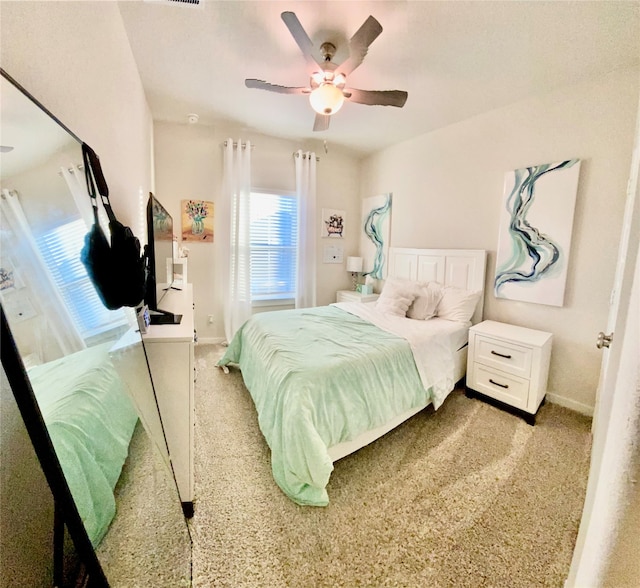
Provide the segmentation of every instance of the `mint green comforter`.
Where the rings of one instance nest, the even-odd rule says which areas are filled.
[[[277,484],[295,502],[305,505],[325,506],[329,502],[326,486],[334,466],[326,449],[381,425],[398,415],[431,400],[430,392],[423,388],[409,345],[405,339],[389,333],[360,318],[334,306],[270,312],[255,315],[238,331],[218,365],[238,364],[257,409],[260,428],[271,450],[272,472]]]
[[[116,506],[113,491],[128,453],[129,443],[138,417],[134,407],[126,392],[122,381],[110,361],[107,344],[89,348],[62,358],[30,369],[28,374],[49,434],[85,528],[94,547],[100,543],[115,514]]]

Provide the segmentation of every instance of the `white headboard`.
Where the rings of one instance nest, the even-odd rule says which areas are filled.
[[[389,256],[388,275],[390,276],[422,281],[432,281],[473,291],[479,290],[483,292],[475,312],[472,318],[474,324],[481,322],[483,314],[486,256],[486,250],[426,249],[418,249],[389,247]]]

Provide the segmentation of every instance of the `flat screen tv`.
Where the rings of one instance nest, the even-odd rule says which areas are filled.
[[[173,220],[169,213],[153,194],[150,194],[147,209],[147,232],[148,242],[146,250],[147,264],[147,280],[145,302],[149,308],[150,320],[151,324],[177,324],[181,322],[182,315],[176,314],[161,308],[162,301],[170,289],[179,289],[174,286],[173,261]]]

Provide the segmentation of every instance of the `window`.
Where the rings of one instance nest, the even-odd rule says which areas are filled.
[[[110,311],[103,305],[92,284],[80,259],[80,254],[87,228],[83,220],[78,219],[36,236],[36,243],[66,306],[74,320],[78,330],[85,341],[89,338],[126,324],[128,320],[123,310]]]
[[[252,192],[250,198],[250,253],[251,275],[251,301],[295,299],[297,267],[297,230],[298,204],[296,196],[259,192]]]

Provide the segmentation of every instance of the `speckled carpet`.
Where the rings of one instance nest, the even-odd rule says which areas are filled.
[[[153,445],[139,421],[131,440],[128,457],[114,492],[117,503],[117,511],[109,530],[96,552],[111,588],[174,588],[189,587],[191,578],[190,539],[175,485],[171,485],[168,470],[157,449]]]
[[[374,443],[337,462],[328,487],[330,503],[326,508],[300,507],[286,497],[271,478],[269,449],[258,427],[254,405],[237,369],[226,375],[213,366],[225,350],[217,345],[196,345],[196,510],[190,526],[193,538],[193,586],[198,587],[440,587],[503,587],[562,586],[570,565],[585,494],[591,441],[590,419],[549,403],[542,407],[535,427],[528,426],[523,420],[455,390],[436,413],[429,407]]]

